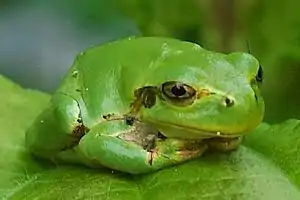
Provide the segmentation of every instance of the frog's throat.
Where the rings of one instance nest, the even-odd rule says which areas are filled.
[[[240,137],[241,135],[245,135],[246,132],[236,132],[228,133],[220,131],[213,131],[209,130],[199,129],[192,127],[181,125],[171,123],[167,123],[151,122],[156,124],[159,126],[161,125],[171,127],[171,128],[182,129],[184,133],[185,129],[186,131],[190,131],[195,133],[199,133],[200,136],[204,138],[220,137],[225,138],[231,138]],[[163,132],[162,133],[163,135]]]

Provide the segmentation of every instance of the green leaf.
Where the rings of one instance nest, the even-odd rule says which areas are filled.
[[[43,107],[48,98],[48,95],[38,92],[30,90],[25,90],[1,76],[0,77],[1,102],[0,105],[0,133],[1,137],[0,154],[0,197],[12,194],[22,186],[28,180],[32,178],[34,174],[40,171],[41,167],[39,163],[32,161],[30,156],[24,146],[24,130],[33,122],[34,118]]]
[[[292,120],[280,125],[273,126],[262,124],[259,128],[246,138],[245,143],[237,151],[230,153],[224,153],[208,154],[199,159],[154,173],[145,175],[129,175],[107,169],[97,170],[86,168],[82,166],[54,166],[48,163],[33,159],[24,147],[24,132],[38,114],[46,105],[49,99],[48,95],[35,91],[23,89],[6,79],[0,76],[1,101],[0,108],[1,113],[0,122],[1,145],[0,150],[0,198],[5,199],[89,199],[111,199],[115,200],[138,199],[192,199],[211,200],[215,199],[262,200],[268,199],[277,200],[289,200],[300,199],[299,183],[300,179],[298,174],[297,163],[299,159],[298,147],[298,134],[300,137],[300,131],[297,127],[300,121]]]
[[[290,119],[280,124],[272,125],[262,124],[254,131],[244,140],[244,144],[249,147],[263,154],[279,167],[289,176],[290,180],[294,182],[299,188],[300,184],[300,168],[299,170],[300,162],[300,121],[295,119]]]

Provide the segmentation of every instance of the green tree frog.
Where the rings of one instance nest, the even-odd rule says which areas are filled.
[[[83,164],[92,167],[104,167],[133,174],[147,173],[155,171],[199,157],[209,148],[224,151],[236,149],[241,140],[242,136],[254,129],[262,120],[265,109],[264,102],[260,92],[260,85],[262,81],[262,69],[257,59],[248,53],[240,52],[225,54],[209,51],[194,43],[166,37],[132,37],[116,41],[112,41],[100,46],[91,47],[77,56],[72,66],[53,95],[49,104],[28,129],[26,133],[26,145],[34,155],[57,162],[65,162]]]

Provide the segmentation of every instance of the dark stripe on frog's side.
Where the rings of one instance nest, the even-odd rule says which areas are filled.
[[[78,117],[77,122],[78,124],[74,127],[73,132],[73,134],[72,134],[78,141],[79,142],[82,137],[89,131],[89,130],[90,129],[85,126],[84,125],[82,120],[81,117]]]

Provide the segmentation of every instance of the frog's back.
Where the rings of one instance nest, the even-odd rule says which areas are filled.
[[[70,83],[77,74],[81,75],[85,82],[89,85],[86,81],[95,81],[99,84],[103,84],[110,78],[106,75],[112,71],[119,72],[122,68],[128,70],[134,74],[140,74],[149,68],[151,63],[163,54],[164,45],[173,46],[177,48],[181,46],[190,47],[194,44],[171,38],[157,37],[131,37],[125,39],[109,42],[99,46],[91,47],[77,56],[68,74],[64,77],[64,81]],[[61,86],[58,90],[67,92],[69,89],[65,90]]]
[[[89,49],[80,55],[78,57],[79,66],[87,72],[92,71],[91,75],[96,75],[94,71],[98,71],[98,75],[117,68],[124,67],[132,69],[135,73],[139,71],[143,72],[149,68],[149,64],[154,60],[155,60],[159,57],[163,56],[166,47],[177,49],[190,49],[194,47],[202,48],[200,46],[189,42],[180,41],[180,40],[172,38],[158,37],[139,37],[133,38],[131,37],[126,39],[110,42],[106,44],[94,47]],[[134,64],[136,66],[131,66]]]
[[[164,55],[164,48],[167,46],[176,49],[189,49],[194,47],[201,48],[200,46],[188,42],[184,42],[176,39],[160,37],[138,37],[136,38],[128,38],[121,40],[110,42],[103,45],[90,48],[78,55],[73,65],[64,79],[62,86],[57,90],[60,92],[65,93],[73,97],[78,101],[83,101],[90,116],[95,118],[104,113],[118,111],[125,112],[128,107],[128,103],[133,100],[128,97],[121,99],[120,96],[124,97],[121,93],[136,87],[136,83],[139,83],[138,79],[143,74],[147,73],[147,71],[158,58]]]

